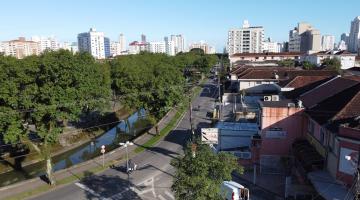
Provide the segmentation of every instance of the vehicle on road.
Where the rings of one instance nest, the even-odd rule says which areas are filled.
[[[242,185],[236,182],[232,181],[224,181],[221,186],[221,195],[223,195],[224,196],[226,200],[249,200],[249,190]]]

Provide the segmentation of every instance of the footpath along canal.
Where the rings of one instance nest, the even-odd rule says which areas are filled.
[[[100,136],[86,143],[68,151],[60,154],[52,158],[54,171],[61,170],[91,159],[96,157],[100,155],[101,146],[104,145],[106,146],[106,151],[110,151],[118,147],[118,143],[133,139],[150,129],[149,124],[146,119],[146,115],[145,110],[141,110],[134,113],[127,118],[117,124],[112,128]],[[41,161],[24,167],[20,170],[14,170],[4,173],[0,174],[0,187],[8,185],[24,180],[40,176],[44,174],[44,165],[43,161]]]

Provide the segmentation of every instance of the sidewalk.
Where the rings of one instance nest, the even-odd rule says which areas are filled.
[[[96,168],[102,167],[103,160],[102,159],[102,155],[96,158],[73,166],[69,168],[57,171],[54,174],[54,176],[57,181],[62,180],[66,178],[74,177],[77,179],[81,179],[81,177],[77,177],[76,173],[77,174],[85,172],[90,170]],[[0,188],[0,199],[5,199],[17,194],[33,190],[37,188],[47,186],[47,183],[46,183],[38,177],[31,179],[25,181]],[[148,133],[145,133],[137,138],[133,141],[134,145],[128,147],[130,157],[135,155],[134,151],[138,146],[142,146],[144,144],[156,134],[155,126],[149,130]],[[120,162],[126,155],[125,150],[121,147],[120,147],[110,152],[106,153],[104,157],[105,163],[111,162]],[[172,108],[158,123],[158,131],[162,130],[170,121],[174,117],[177,112],[177,108]],[[177,122],[182,119],[180,117]],[[56,190],[56,187],[52,188]]]

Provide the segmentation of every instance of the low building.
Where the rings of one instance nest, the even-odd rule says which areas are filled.
[[[340,60],[341,64],[341,69],[347,69],[355,66],[355,60],[356,54],[351,53],[346,51],[321,51],[321,52],[310,54],[304,55],[301,57],[301,61],[307,61],[320,67],[324,59],[328,58],[330,59],[334,58]]]
[[[129,54],[137,54],[141,52],[142,51],[147,51],[148,49],[148,44],[146,43],[135,41],[134,41],[130,43],[129,46]]]
[[[269,52],[267,53],[237,53],[229,56],[230,62],[232,64],[233,64],[239,61],[247,61],[256,62],[275,61],[279,61],[289,59],[297,61],[300,60],[300,57],[302,54],[298,52],[287,52],[275,53]]]

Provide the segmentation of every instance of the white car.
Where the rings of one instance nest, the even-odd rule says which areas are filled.
[[[232,181],[224,181],[221,186],[221,195],[227,200],[249,200],[249,190],[240,184],[236,182]]]

